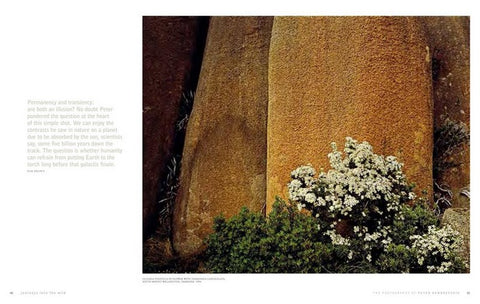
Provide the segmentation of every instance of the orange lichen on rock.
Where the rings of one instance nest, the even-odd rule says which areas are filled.
[[[425,189],[432,193],[432,165],[433,115],[431,73],[431,64],[427,60],[427,42],[423,29],[418,19],[407,17],[274,17],[269,57],[269,93],[267,139],[268,143],[267,162],[267,213],[277,195],[285,197],[291,170],[303,164],[311,163],[315,168],[329,170],[327,155],[330,151],[330,142],[335,141],[340,147],[345,141],[345,137],[350,136],[360,141],[368,141],[374,148],[374,153],[397,156],[404,164],[407,177],[417,183],[417,191]]]
[[[174,231],[173,238],[175,251],[182,255],[195,254],[201,250],[204,238],[212,231],[213,218],[220,214],[230,216],[237,213],[244,205],[255,211],[260,211],[264,205],[266,189],[265,181],[266,163],[266,135],[268,90],[268,53],[273,17],[211,17],[204,56],[192,114],[188,125],[182,163],[180,187],[175,206],[173,222]]]

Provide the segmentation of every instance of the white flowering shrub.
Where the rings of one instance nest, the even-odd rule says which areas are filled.
[[[347,136],[343,153],[337,150],[336,144],[332,143],[332,151],[328,156],[332,169],[318,174],[311,165],[302,166],[292,171],[291,175],[292,179],[288,186],[290,200],[296,204],[299,210],[306,209],[318,220],[318,228],[327,243],[348,248],[346,263],[352,266],[345,271],[365,272],[370,271],[401,272],[447,272],[458,271],[462,268],[458,260],[452,261],[455,252],[459,250],[459,235],[450,230],[434,228],[438,221],[431,212],[420,206],[413,203],[416,197],[413,191],[414,184],[409,184],[402,170],[403,166],[393,155],[385,157],[374,153],[371,145],[367,142],[360,143]]]
[[[417,267],[423,268],[422,266],[426,267],[428,272],[439,272],[437,273],[449,272],[454,265],[455,260],[463,242],[461,235],[449,226],[439,228],[429,225],[427,234],[421,235],[414,235],[409,238],[414,242],[411,247],[416,258]]]

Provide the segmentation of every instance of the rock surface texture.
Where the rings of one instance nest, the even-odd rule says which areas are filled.
[[[180,101],[192,67],[191,59],[195,49],[197,32],[199,25],[199,19],[194,17],[143,17],[143,51],[144,55],[143,68],[143,160],[143,219],[144,237],[152,233],[158,220],[157,195],[159,179],[163,174],[166,163],[169,158],[175,132],[175,123],[177,119]]]
[[[470,265],[470,212],[468,208],[450,208],[445,211],[442,220],[442,225],[450,225],[453,229],[458,231],[462,235],[464,243],[463,244],[460,255]]]
[[[425,188],[432,194],[432,144],[433,114],[431,68],[428,45],[421,22],[417,19],[408,17],[275,17],[273,25],[269,56],[269,76],[268,83],[269,93],[267,139],[268,143],[267,170],[267,213],[270,209],[276,195],[287,197],[287,185],[292,170],[300,165],[310,163],[316,168],[330,169],[327,154],[331,151],[330,142],[335,141],[341,150],[347,136],[372,144],[376,154],[395,155],[405,164],[404,171],[409,179],[417,183],[417,192]]]
[[[267,124],[268,82],[268,53],[273,17],[211,17],[204,56],[192,114],[188,125],[182,161],[181,183],[175,206],[173,222],[174,231],[173,238],[174,250],[181,255],[188,255],[196,253],[203,247],[203,240],[212,230],[213,218],[221,213],[226,216],[230,216],[238,212],[244,205],[255,211],[260,211],[265,201],[266,185],[265,181],[267,141],[266,129]]]
[[[450,120],[457,122],[463,122],[469,130],[470,123],[470,42],[469,17],[419,17],[427,36],[432,59],[433,94],[434,104],[434,118],[435,128],[439,128],[444,122],[444,116],[448,116]],[[455,207],[468,207],[467,202],[459,193],[470,184],[470,149],[468,143],[464,143],[462,147],[456,150],[449,160],[459,165],[448,169],[440,175],[438,182],[451,190],[454,197],[453,202]]]

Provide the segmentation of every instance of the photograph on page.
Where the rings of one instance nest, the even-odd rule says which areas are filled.
[[[143,192],[142,219],[143,273],[423,273],[470,273],[470,18],[466,16],[230,16],[197,17],[143,16]]]

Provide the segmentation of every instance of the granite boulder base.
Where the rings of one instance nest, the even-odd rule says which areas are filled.
[[[180,187],[175,206],[173,222],[174,231],[173,242],[175,251],[182,256],[192,255],[201,251],[204,246],[203,240],[212,230],[214,216],[221,214],[228,216],[238,213],[241,207],[245,206],[254,211],[260,211],[264,205],[266,189],[265,176],[266,171],[268,79],[268,53],[273,17],[211,17],[201,71],[191,118],[188,125],[182,161],[181,179]]]

